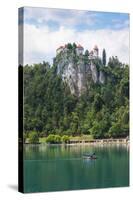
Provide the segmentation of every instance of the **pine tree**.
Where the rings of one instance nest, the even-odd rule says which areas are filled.
[[[103,49],[102,58],[102,62],[105,67],[106,65],[106,53],[105,49]]]
[[[89,51],[87,49],[85,52],[85,56],[89,56]]]

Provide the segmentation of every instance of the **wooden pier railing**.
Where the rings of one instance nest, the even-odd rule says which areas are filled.
[[[70,142],[70,144],[85,143],[96,143],[100,144],[109,143],[129,143],[129,139],[127,138],[123,138],[125,139],[101,139],[87,140],[73,140],[75,139],[70,140],[69,144]]]

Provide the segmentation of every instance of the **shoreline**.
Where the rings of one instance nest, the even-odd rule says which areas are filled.
[[[85,140],[73,140],[68,143],[54,143],[52,144],[44,142],[40,142],[35,144],[36,143],[23,143],[26,145],[30,144],[33,145],[41,145],[43,144],[53,146],[58,145],[62,145],[60,146],[64,145],[68,146],[81,145],[86,145],[84,146],[89,145],[109,145],[116,144],[120,145],[118,144],[123,144],[130,145],[130,140],[126,138],[123,138],[119,139],[96,139],[91,141]]]

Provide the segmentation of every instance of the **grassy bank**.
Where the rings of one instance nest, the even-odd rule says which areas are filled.
[[[81,144],[90,143],[125,143],[129,142],[129,138],[128,137],[124,138],[110,138],[102,139],[104,138],[96,139],[92,136],[94,135],[87,135],[75,136],[61,135],[63,136],[51,134],[49,136],[45,137],[38,137],[40,136],[36,134],[38,133],[35,133],[35,132],[31,134],[30,133],[28,138],[26,138],[25,143],[38,144],[38,143],[45,144],[78,144],[83,143]]]
[[[64,135],[61,137],[60,135],[60,143],[70,143],[76,141],[74,142],[78,141],[76,142],[81,141],[86,141],[84,140],[89,141],[90,141],[90,142],[94,140],[93,136],[92,135],[88,135],[76,136],[70,136]],[[40,137],[39,140],[40,143],[48,143],[50,142],[47,142],[47,138],[49,137]],[[65,138],[66,136],[66,140]]]

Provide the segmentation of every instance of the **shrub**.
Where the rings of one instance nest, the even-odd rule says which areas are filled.
[[[61,141],[61,137],[58,135],[50,134],[46,139],[46,143],[54,144],[62,142]]]
[[[66,135],[63,135],[61,139],[63,141],[61,142],[68,143],[70,141],[70,137]]]
[[[46,143],[53,143],[54,141],[55,135],[51,134],[46,138]]]
[[[39,136],[37,132],[33,131],[29,133],[29,142],[35,144],[39,143]]]
[[[126,137],[128,135],[129,131],[129,125],[127,124],[128,125],[122,124],[119,122],[115,122],[116,123],[113,123],[112,127],[109,129],[109,133],[112,137],[116,138],[121,137]]]
[[[61,136],[57,135],[55,135],[55,143],[60,143],[61,141]]]

